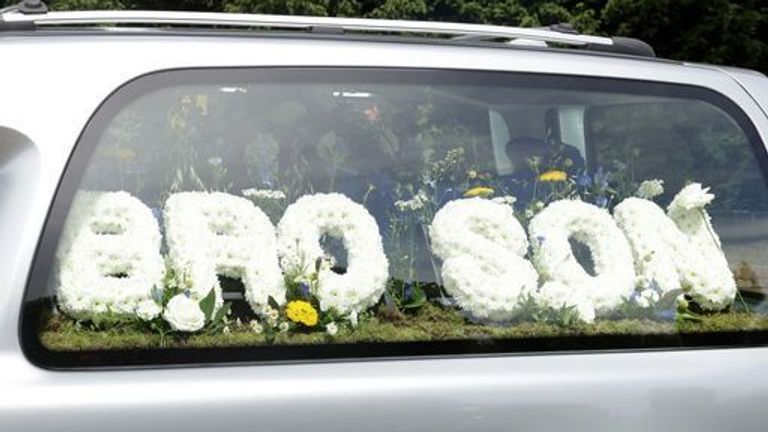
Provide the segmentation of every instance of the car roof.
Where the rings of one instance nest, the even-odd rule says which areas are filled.
[[[410,41],[435,44],[474,45],[492,45],[509,48],[540,49],[552,49],[575,48],[581,51],[645,57],[656,57],[653,48],[638,39],[580,34],[568,24],[560,24],[539,28],[530,28],[461,23],[327,17],[195,12],[146,11],[84,11],[25,13],[17,6],[0,11],[0,34],[16,33],[55,34],[78,32],[92,34],[103,32],[133,34],[140,32],[153,35],[211,33],[245,36],[253,34],[285,36],[297,32],[312,36],[374,40],[399,38],[401,42]]]

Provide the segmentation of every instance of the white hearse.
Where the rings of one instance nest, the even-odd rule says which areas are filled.
[[[129,11],[49,12],[41,2],[29,0],[0,14],[0,431],[385,431],[765,431],[762,413],[768,393],[768,308],[764,299],[768,288],[768,78],[755,71],[658,59],[643,41],[577,34],[571,27],[517,28],[467,24],[289,16]]]

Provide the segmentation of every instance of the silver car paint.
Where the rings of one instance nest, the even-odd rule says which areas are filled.
[[[22,354],[18,338],[18,318],[26,279],[45,215],[66,160],[88,118],[115,88],[139,75],[168,68],[228,66],[361,66],[468,69],[533,72],[641,79],[696,85],[716,90],[736,102],[753,121],[764,141],[768,141],[768,117],[755,100],[766,105],[765,93],[752,97],[734,76],[717,69],[637,59],[528,50],[303,39],[121,36],[0,37],[0,215],[0,427],[0,431],[83,431],[174,430],[193,432],[217,429],[233,431],[318,431],[358,430],[381,431],[538,431],[765,430],[763,411],[768,392],[768,348],[757,348],[495,356],[282,365],[219,366],[166,369],[67,372],[44,370],[30,364]],[[765,88],[767,79],[758,76],[756,85]]]

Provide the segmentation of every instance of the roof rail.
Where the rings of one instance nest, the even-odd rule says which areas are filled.
[[[604,37],[579,34],[570,24],[558,24],[540,28],[528,28],[462,23],[350,18],[246,14],[201,12],[131,11],[87,11],[49,12],[41,0],[26,0],[16,6],[0,10],[0,30],[32,30],[40,28],[135,25],[225,28],[301,30],[322,33],[339,34],[347,32],[390,33],[443,37],[448,37],[454,40],[475,41],[504,40],[513,45],[545,46],[551,44],[579,47],[588,50],[649,57],[655,57],[653,47],[638,39],[615,37]]]
[[[133,25],[223,27],[313,30],[317,28],[353,32],[385,32],[454,37],[459,36],[476,36],[481,38],[516,39],[523,39],[574,46],[598,45],[609,46],[614,44],[612,38],[576,34],[543,28],[522,28],[475,24],[417,21],[324,17],[268,15],[199,12],[129,11],[87,11],[53,12],[34,14],[25,13],[16,8],[1,15],[0,21],[9,25],[16,24],[31,24],[38,28],[62,26],[99,26],[129,24]]]

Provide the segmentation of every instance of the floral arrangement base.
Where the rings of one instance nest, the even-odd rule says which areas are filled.
[[[459,311],[428,304],[412,313],[390,315],[381,305],[368,320],[361,320],[356,328],[340,328],[337,334],[332,336],[325,332],[291,332],[277,333],[271,341],[266,334],[254,332],[248,323],[230,324],[230,332],[204,333],[183,335],[171,334],[164,336],[130,326],[114,326],[107,330],[90,328],[80,325],[64,316],[48,313],[43,316],[40,338],[44,346],[55,351],[78,351],[157,348],[205,348],[266,345],[270,344],[287,345],[376,342],[401,342],[459,340],[516,339],[548,337],[618,335],[659,335],[764,330],[768,330],[768,315],[746,312],[730,312],[702,316],[698,319],[689,321],[659,320],[644,318],[620,319],[599,319],[592,323],[577,322],[565,325],[554,322],[536,322],[528,321],[498,326],[484,325],[467,321]]]

